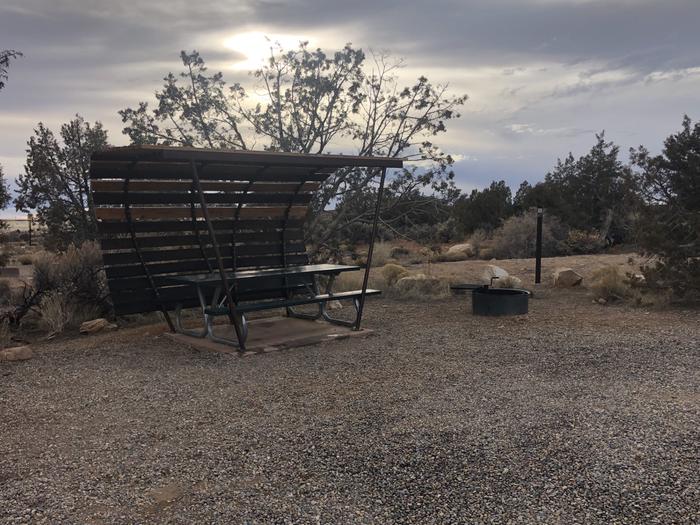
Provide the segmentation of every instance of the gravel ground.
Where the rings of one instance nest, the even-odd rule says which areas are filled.
[[[37,347],[34,360],[0,366],[0,523],[8,523],[658,523],[697,523],[700,519],[700,366],[698,311],[658,311],[592,305],[583,292],[544,292],[531,302],[531,315],[508,319],[471,318],[468,299],[458,298],[421,305],[372,300],[365,319],[378,335],[249,357],[199,353],[173,344],[152,330],[132,329]]]

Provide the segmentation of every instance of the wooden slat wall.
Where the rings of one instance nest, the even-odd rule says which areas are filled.
[[[191,167],[188,163],[93,161],[91,165],[91,188],[108,282],[117,314],[126,314],[151,311],[160,309],[132,242],[124,204],[128,204],[135,234],[142,256],[167,308],[174,308],[179,301],[187,307],[198,306],[192,287],[168,283],[167,276],[208,271],[217,267],[210,237],[199,206],[199,197],[193,190]],[[313,194],[333,170],[297,167],[264,169],[260,166],[240,166],[209,164],[197,168],[225,267],[237,269],[279,267],[283,265],[283,245],[288,265],[308,264],[308,258],[305,252],[303,225]],[[310,283],[309,276],[297,276],[285,280],[281,277],[252,279],[239,282],[239,300],[273,299],[285,296],[287,287],[299,287]],[[196,221],[192,220],[191,202],[195,202]],[[281,232],[285,226],[284,244]],[[125,189],[125,177],[130,179]],[[200,240],[204,248],[204,259]]]

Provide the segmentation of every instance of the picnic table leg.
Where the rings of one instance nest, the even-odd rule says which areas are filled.
[[[294,307],[290,306],[286,307],[287,316],[296,318],[312,320],[316,320],[322,317],[322,305],[320,302],[318,305],[318,312],[315,314],[310,314],[297,312]],[[312,295],[318,295],[318,284],[316,280],[316,276],[314,275],[313,288],[309,288],[309,284],[305,285]]]
[[[202,314],[204,317],[204,325],[200,331],[185,329],[182,324],[182,303],[178,303],[176,307],[175,326],[177,332],[186,335],[199,338],[203,338],[206,337],[208,330],[206,322],[206,312],[205,312],[207,304],[201,289],[198,285],[196,288]]]
[[[248,323],[244,313],[236,313],[232,322],[235,331],[237,335],[236,339],[231,339],[215,335],[213,329],[213,321],[215,316],[205,313],[205,322],[207,334],[212,341],[237,347],[242,350],[239,343],[245,343],[248,333]],[[220,306],[220,298],[223,286],[219,285],[215,288],[211,303],[212,308]],[[225,300],[225,297],[221,302],[222,304]]]
[[[360,307],[360,299],[356,297],[351,300],[356,314],[354,320],[350,321],[336,318],[331,316],[327,311],[327,302],[320,303],[321,309],[321,315],[323,319],[330,323],[343,326],[354,327],[356,326]],[[332,288],[334,284],[337,274],[332,274],[326,286],[325,294],[332,296],[333,295]]]

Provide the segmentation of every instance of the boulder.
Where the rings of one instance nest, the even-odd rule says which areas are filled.
[[[460,260],[464,260],[474,256],[475,252],[472,244],[468,243],[464,243],[462,244],[458,244],[450,247],[444,256],[449,260],[457,261]]]
[[[340,301],[336,300],[331,300],[333,301],[328,301],[326,304],[326,309],[329,310],[335,310],[342,309],[343,307],[342,303]]]
[[[0,361],[18,361],[31,359],[33,356],[33,352],[30,346],[20,346],[1,350],[0,351]]]
[[[508,275],[505,277],[494,280],[494,287],[499,288],[522,288],[522,279],[512,275]]]
[[[558,268],[554,270],[553,275],[554,286],[559,287],[572,287],[577,286],[581,284],[583,280],[583,276],[582,276],[570,268]]]
[[[79,330],[81,334],[89,334],[96,333],[103,330],[113,330],[117,328],[117,325],[111,323],[107,320],[103,318],[99,318],[93,320],[82,323]]]
[[[438,278],[434,277],[429,277],[422,273],[419,273],[400,278],[396,283],[395,288],[400,294],[422,296],[435,296],[442,295],[446,290],[446,284]]]
[[[485,268],[482,274],[482,279],[486,284],[490,284],[493,280],[495,286],[498,279],[504,279],[509,276],[508,272],[498,266],[492,264],[488,264]]]

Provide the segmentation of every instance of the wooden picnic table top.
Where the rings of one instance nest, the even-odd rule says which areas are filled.
[[[236,280],[265,277],[292,275],[315,274],[329,274],[360,270],[362,266],[352,265],[320,264],[312,264],[314,265],[291,266],[284,268],[272,268],[253,270],[244,270],[225,273],[228,279]],[[221,283],[221,275],[217,272],[206,272],[193,274],[173,276],[168,276],[167,279],[172,282],[199,285],[213,285]]]

